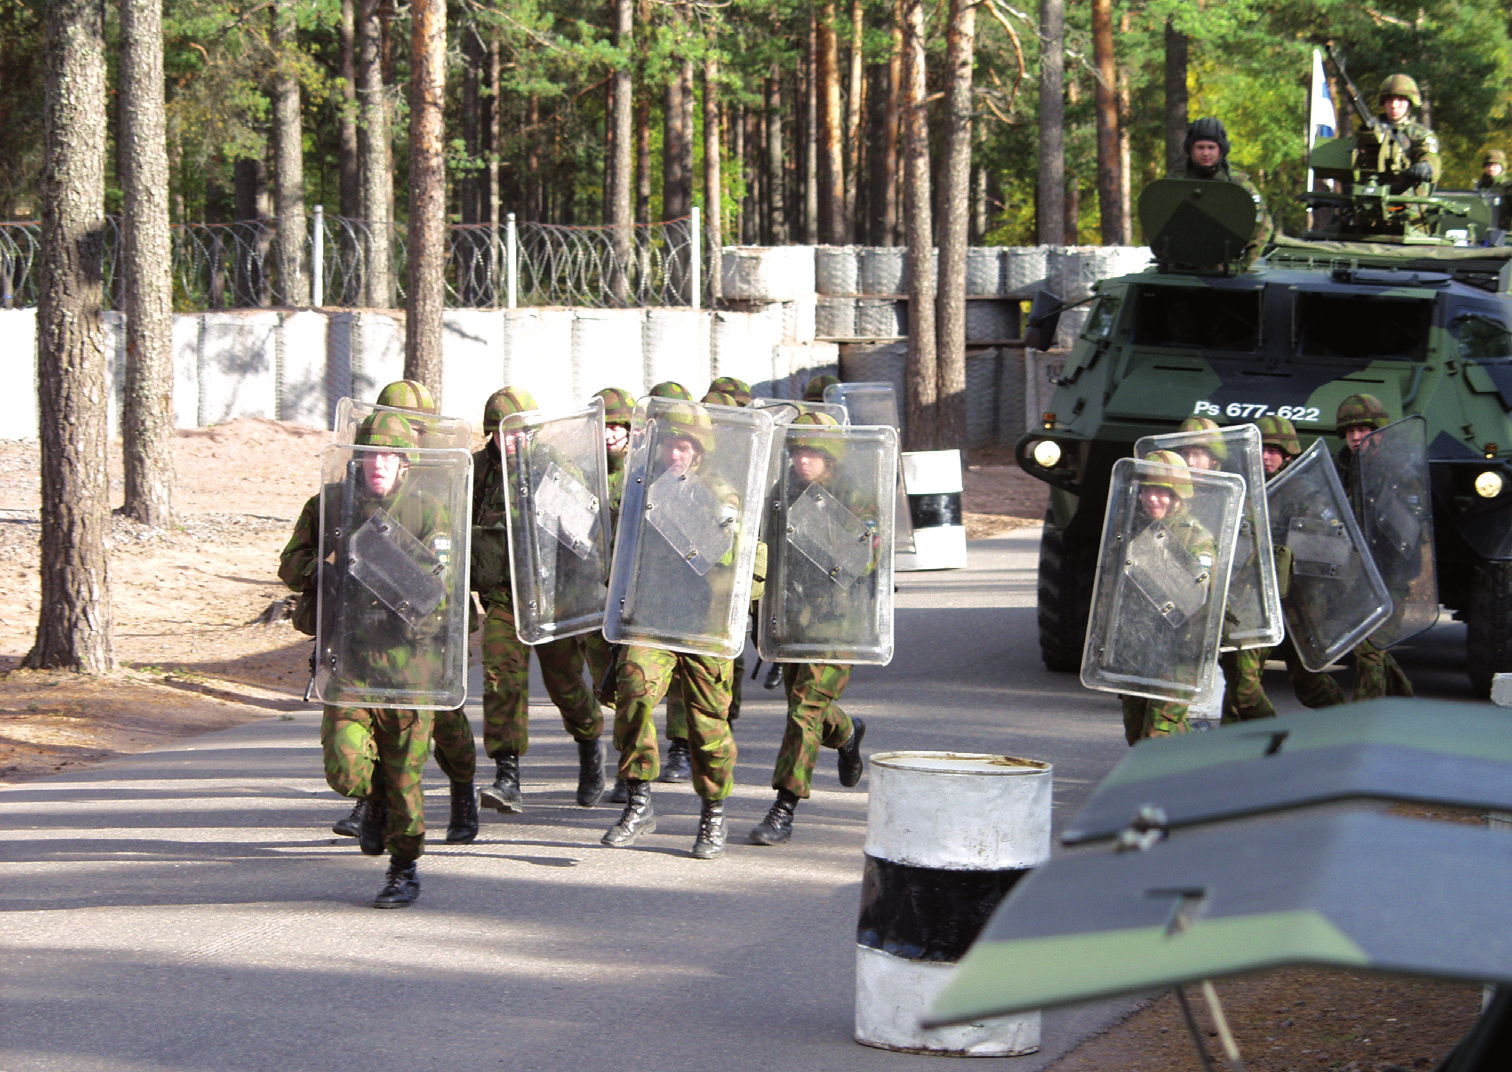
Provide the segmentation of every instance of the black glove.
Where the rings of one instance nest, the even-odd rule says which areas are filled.
[[[1391,188],[1393,193],[1400,193],[1412,187],[1432,181],[1432,166],[1426,162],[1421,162],[1413,165],[1393,178]]]

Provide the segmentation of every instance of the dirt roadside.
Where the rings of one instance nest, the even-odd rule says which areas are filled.
[[[110,564],[115,650],[122,669],[99,678],[15,669],[33,640],[37,616],[38,452],[35,441],[0,441],[0,785],[90,765],[177,739],[300,708],[310,644],[283,620],[266,620],[286,594],[275,573],[278,553],[315,482],[316,456],[327,433],[271,421],[242,419],[216,428],[181,431],[176,439],[175,527],[164,532],[114,518]],[[1479,987],[1316,971],[1288,971],[1218,982],[1218,990],[1250,1072],[1383,1072],[1389,1068],[1429,1069],[1469,1027],[1479,1006]],[[1200,1066],[1170,994],[1055,1063],[1052,1072],[1187,1072]],[[1007,450],[975,452],[964,476],[963,508],[969,537],[978,540],[1040,522],[1046,505],[1045,487],[1016,469]],[[112,502],[121,500],[119,444],[112,451]],[[1215,1033],[1196,999],[1212,1053],[1218,1054]]]

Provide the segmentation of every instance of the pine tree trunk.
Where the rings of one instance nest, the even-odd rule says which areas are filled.
[[[717,301],[721,295],[721,277],[719,269],[720,252],[723,240],[721,173],[721,125],[718,80],[718,61],[712,54],[704,61],[704,121],[705,208],[704,223],[706,231],[704,246],[714,252],[707,278],[712,300]],[[694,250],[695,257],[702,251]]]
[[[932,268],[934,247],[931,213],[931,190],[925,38],[924,0],[903,0],[901,10],[904,21],[903,136],[903,168],[905,175],[904,216],[909,263],[909,319],[906,438],[906,450],[934,450],[937,442],[938,376],[935,322],[935,282]]]
[[[1131,146],[1131,107],[1128,65],[1120,62],[1117,67],[1116,98],[1119,191],[1120,215],[1121,224],[1120,243],[1125,246],[1132,245]],[[1126,36],[1130,31],[1130,14],[1126,11],[1120,15],[1119,33]]]
[[[635,100],[636,150],[636,200],[635,217],[637,222],[644,224],[650,222],[652,187],[651,136],[650,125],[650,103],[643,93]]]
[[[804,66],[802,74],[804,89],[802,96],[804,103],[801,145],[803,165],[799,179],[802,199],[801,241],[813,244],[822,241],[819,229],[819,96],[817,72],[817,30],[816,21],[811,10]]]
[[[1097,150],[1097,179],[1101,240],[1104,245],[1121,244],[1123,236],[1122,187],[1120,176],[1116,87],[1116,75],[1111,0],[1091,0],[1093,45],[1096,74],[1094,101],[1096,118]]]
[[[310,279],[304,268],[306,221],[304,201],[302,126],[299,83],[293,66],[295,42],[293,0],[280,0],[273,12],[273,38],[277,66],[273,78],[273,109],[271,133],[275,186],[274,214],[277,218],[276,259],[282,304],[295,307],[307,307],[310,302]]]
[[[161,0],[122,0],[119,75],[121,129],[119,151],[123,192],[123,257],[127,350],[121,428],[123,441],[124,487],[123,514],[139,522],[160,528],[170,525],[173,479],[173,372],[171,342],[171,251],[168,204],[169,178],[166,146],[162,52]]]
[[[849,151],[844,187],[844,218],[846,222],[844,241],[848,243],[858,241],[858,208],[860,177],[863,169],[865,141],[862,126],[865,104],[864,50],[863,30],[864,8],[861,0],[852,0],[850,11],[852,30],[850,47],[848,91],[844,142]]]
[[[445,295],[446,207],[444,127],[446,38],[446,0],[411,0],[411,68],[410,95],[408,260],[405,377],[426,384],[439,407],[442,403],[442,325]]]
[[[392,170],[389,115],[382,67],[383,39],[387,27],[381,15],[386,0],[358,0],[356,29],[357,55],[357,92],[359,107],[358,139],[362,188],[362,214],[368,229],[365,245],[364,300],[369,307],[390,308],[393,304],[391,260],[392,233]]]
[[[1066,241],[1064,122],[1064,0],[1039,0],[1041,54],[1040,61],[1037,195],[1037,243],[1045,245],[1059,245]]]
[[[23,666],[101,673],[114,669],[111,602],[106,545],[108,510],[105,343],[101,319],[106,135],[104,10],[99,0],[54,0],[45,6],[46,35],[41,242],[37,331],[41,506],[40,607],[35,643],[23,660]]]
[[[843,128],[837,38],[834,25],[835,7],[833,0],[821,0],[817,11],[815,29],[815,77],[818,131],[816,180],[818,239],[823,244],[839,245],[846,242],[846,222],[844,216],[844,152],[842,142]]]
[[[340,75],[340,103],[337,120],[339,210],[341,215],[349,218],[360,217],[362,212],[362,193],[360,155],[357,116],[358,103],[356,72],[356,25],[355,0],[341,0],[338,40]]]
[[[965,356],[965,286],[971,182],[972,94],[975,0],[951,0],[947,30],[946,76],[948,80],[944,127],[941,202],[940,269],[937,303],[937,328],[938,393],[936,448],[967,450]]]
[[[769,245],[784,245],[790,241],[785,198],[786,177],[784,173],[785,155],[783,146],[782,127],[783,108],[780,75],[775,66],[767,79],[766,144],[766,165],[767,213],[768,223],[765,240]]]
[[[631,63],[634,47],[634,0],[615,0],[615,45],[624,59],[613,73],[612,151],[609,163],[609,221],[613,229],[614,267],[611,279],[611,290],[617,303],[623,306],[630,304],[629,267],[633,240],[633,227],[631,187],[634,167],[633,94],[634,81]]]
[[[1168,17],[1165,26],[1165,66],[1164,70],[1166,171],[1171,174],[1181,174],[1185,165],[1184,141],[1188,124],[1188,90],[1187,86],[1188,42],[1186,35],[1177,30],[1173,21]]]

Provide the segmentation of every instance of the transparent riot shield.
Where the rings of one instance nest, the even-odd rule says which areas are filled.
[[[1143,457],[1154,450],[1174,450],[1194,464],[1206,457],[1217,471],[1235,474],[1245,480],[1246,494],[1230,580],[1222,645],[1224,651],[1277,645],[1285,634],[1267,506],[1260,430],[1251,423],[1212,430],[1143,437],[1135,443],[1134,456]]]
[[[1426,422],[1421,416],[1411,416],[1370,433],[1354,456],[1350,496],[1356,519],[1376,567],[1391,596],[1393,612],[1370,637],[1374,644],[1386,648],[1434,626],[1439,616],[1432,522],[1432,498],[1427,455]]]
[[[766,503],[767,579],[760,606],[757,639],[760,657],[775,662],[889,663],[893,653],[892,532],[897,460],[896,431],[883,427],[789,426],[784,430],[780,468],[774,465]]]
[[[768,411],[779,426],[789,424],[799,416],[808,413],[824,413],[834,418],[838,424],[843,425],[850,423],[849,413],[843,405],[837,403],[800,401],[796,400],[753,397],[749,407]]]
[[[567,414],[549,415],[536,411],[505,416],[499,432],[505,471],[506,522],[511,560],[511,582],[517,634],[529,645],[600,629],[603,623],[610,547],[609,506],[602,399],[595,398],[590,406]]]
[[[900,451],[903,437],[899,402],[892,382],[856,382],[831,384],[825,388],[824,402],[843,406],[848,414],[848,423],[852,425],[879,425],[891,427],[897,432]],[[898,470],[894,536],[894,551],[912,553],[915,549],[911,512],[901,465]]]
[[[1273,543],[1291,550],[1292,577],[1282,602],[1287,636],[1291,639],[1304,666],[1318,672],[1370,634],[1392,613],[1392,598],[1367,550],[1333,461],[1320,438],[1272,479],[1266,487]]]
[[[468,639],[468,544],[472,471],[472,459],[465,449],[404,449],[331,443],[322,454],[321,554],[317,634],[317,665],[312,693],[324,703],[342,706],[452,709],[465,701]]]
[[[474,446],[473,432],[469,422],[460,418],[440,416],[416,411],[376,405],[345,397],[338,400],[333,425],[333,442],[340,444],[354,443],[356,432],[363,420],[376,411],[388,411],[402,414],[420,436],[420,445],[425,448],[455,448],[471,451]]]
[[[615,535],[609,594],[603,631],[610,642],[634,644],[732,659],[743,648],[764,491],[774,426],[771,416],[763,411],[647,397],[638,403],[632,426],[618,530]]]
[[[1080,679],[1089,688],[1197,705],[1208,703],[1222,686],[1217,663],[1230,572],[1244,505],[1245,482],[1233,474],[1185,469],[1126,458],[1114,464]],[[1160,499],[1153,493],[1189,483],[1190,494]]]

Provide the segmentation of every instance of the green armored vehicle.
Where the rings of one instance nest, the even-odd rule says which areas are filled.
[[[1320,177],[1335,180],[1335,192],[1305,195],[1318,222],[1302,239],[1278,237],[1257,261],[1246,249],[1261,232],[1263,209],[1246,186],[1171,178],[1151,183],[1139,200],[1141,223],[1150,240],[1155,265],[1142,273],[1098,281],[1084,326],[1064,364],[1042,421],[1016,444],[1020,467],[1052,486],[1040,557],[1037,613],[1043,661],[1050,669],[1075,671],[1080,663],[1110,472],[1141,436],[1172,432],[1190,415],[1238,425],[1270,414],[1290,418],[1306,441],[1322,433],[1337,450],[1333,423],[1339,402],[1357,392],[1377,396],[1393,418],[1419,413],[1427,420],[1440,600],[1468,626],[1467,665],[1473,688],[1487,695],[1493,673],[1512,670],[1512,253],[1492,226],[1500,206],[1476,194],[1396,194],[1376,175],[1359,139],[1334,139],[1317,146],[1310,161]],[[1058,302],[1040,303],[1030,323],[1052,331]]]

